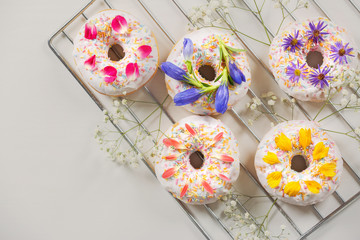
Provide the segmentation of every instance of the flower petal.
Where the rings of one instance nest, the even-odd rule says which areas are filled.
[[[189,132],[192,136],[196,136],[196,132],[189,124],[185,123],[185,127]]]
[[[191,57],[193,53],[193,42],[188,38],[184,38],[183,47],[183,54],[185,61],[190,61],[191,59]]]
[[[267,181],[268,185],[272,188],[275,188],[279,186],[282,176],[282,173],[279,171],[274,172],[270,173],[267,177]]]
[[[97,34],[97,29],[95,25],[90,23],[86,23],[85,26],[85,30],[84,37],[87,39],[92,40],[96,38]]]
[[[305,149],[310,145],[311,141],[311,129],[307,129],[301,128],[299,132],[299,142],[303,149]]]
[[[165,156],[165,160],[176,160],[179,156],[179,154],[170,154],[172,155]]]
[[[228,107],[229,95],[229,90],[227,84],[221,84],[217,90],[215,100],[215,108],[218,113],[224,114],[226,111]]]
[[[268,152],[266,156],[263,157],[263,161],[271,165],[275,164],[280,163],[280,162],[276,154],[272,152]]]
[[[187,80],[183,77],[187,75],[185,71],[179,67],[174,64],[170,62],[165,62],[161,64],[161,68],[164,73],[170,77],[176,80],[182,81],[183,80]]]
[[[115,81],[117,77],[117,72],[116,68],[115,68],[111,66],[108,66],[103,69],[103,73],[105,74],[104,79],[105,82],[107,83],[111,83]]]
[[[223,138],[223,134],[225,133],[221,132],[219,133],[214,137],[214,141],[215,143],[219,141]]]
[[[135,79],[139,77],[139,71],[138,64],[136,63],[128,63],[126,67],[126,68],[125,72],[127,77],[130,81],[134,81]]]
[[[122,34],[126,33],[128,30],[128,26],[127,22],[125,18],[119,15],[117,15],[112,21],[111,26],[114,31],[119,33]]]
[[[163,141],[164,145],[168,147],[172,147],[171,146],[175,148],[176,149],[186,149],[185,145],[184,145],[181,143],[173,139],[168,138],[164,138]]]
[[[188,188],[188,184],[185,184],[180,194],[180,197],[183,197],[186,193]]]
[[[234,162],[234,159],[232,157],[225,154],[221,154],[223,155],[215,155],[214,157],[224,162],[228,162],[229,163]]]
[[[317,194],[321,191],[320,190],[322,187],[318,182],[314,181],[304,181],[308,188],[310,192],[315,193],[313,194]]]
[[[190,88],[182,92],[177,93],[174,97],[174,102],[176,106],[181,106],[185,105],[190,104],[198,100],[202,95],[202,94],[199,89],[194,88]]]
[[[242,72],[237,66],[235,62],[231,61],[229,63],[229,70],[231,78],[238,84],[241,84],[242,82],[246,82],[246,80],[245,76]]]
[[[168,169],[162,174],[162,178],[166,179],[171,177],[175,174],[176,170],[174,167],[169,169]]]
[[[222,174],[218,174],[219,178],[220,178],[225,181],[230,181],[230,179],[224,175]]]
[[[145,58],[150,54],[152,50],[151,46],[147,45],[143,45],[141,46],[137,49],[136,54],[140,59],[144,59]]]
[[[323,142],[319,142],[315,145],[312,155],[313,155],[313,159],[315,160],[319,160],[327,156],[328,155],[329,147],[325,147],[324,143]]]
[[[336,174],[336,164],[334,163],[327,163],[323,164],[319,169],[319,172],[325,176],[328,177],[334,177]]]
[[[89,70],[94,68],[95,67],[96,59],[96,55],[93,55],[84,62],[85,68]]]
[[[284,193],[291,197],[294,197],[298,195],[301,189],[301,186],[299,182],[297,181],[292,181],[294,182],[290,182],[285,185],[284,189]]]
[[[204,180],[202,182],[202,186],[203,186],[205,190],[211,194],[215,193],[214,192],[213,188]]]
[[[115,81],[116,80],[116,76],[106,76],[105,75],[104,80],[106,83],[111,83]]]
[[[275,138],[275,142],[278,148],[284,151],[290,151],[292,148],[292,144],[290,139],[283,133],[282,133],[276,137]]]

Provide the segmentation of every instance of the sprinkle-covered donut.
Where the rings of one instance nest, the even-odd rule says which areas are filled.
[[[326,132],[320,129],[318,123],[310,121],[296,120],[284,122],[272,128],[264,137],[261,141],[258,147],[255,158],[255,167],[259,180],[268,192],[286,202],[297,205],[309,205],[322,201],[328,196],[335,191],[339,183],[343,167],[343,161],[339,150],[335,143]]]
[[[129,94],[137,90],[149,81],[156,72],[159,58],[157,45],[150,29],[138,21],[134,16],[119,10],[105,10],[88,19],[86,23],[81,28],[74,41],[74,49],[73,54],[75,58],[75,62],[80,72],[88,83],[97,91],[103,94],[111,96],[121,96]]]
[[[345,78],[342,72],[352,69],[357,69],[359,62],[357,55],[358,49],[355,44],[348,35],[345,29],[336,25],[327,19],[319,17],[320,18],[309,19],[302,22],[292,22],[280,33],[274,38],[270,47],[269,62],[274,75],[281,88],[290,95],[300,100],[317,102],[325,100],[329,92],[329,88],[338,88],[348,83],[350,79]]]
[[[232,183],[237,179],[240,169],[238,143],[233,134],[228,127],[224,125],[221,121],[208,116],[191,116],[183,119],[169,128],[157,145],[157,154],[155,162],[155,170],[158,179],[165,189],[173,194],[173,196],[187,203],[194,204],[205,204],[214,202],[228,191]]]
[[[161,65],[162,70],[167,74],[165,80],[169,95],[173,98],[176,106],[185,106],[186,109],[196,114],[205,115],[223,114],[231,106],[237,103],[247,92],[250,85],[250,68],[242,45],[239,40],[232,36],[230,32],[211,28],[205,28],[193,32],[183,37],[173,48],[166,62]]]

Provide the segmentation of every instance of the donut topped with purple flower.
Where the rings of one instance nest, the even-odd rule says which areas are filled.
[[[287,93],[295,98],[305,101],[312,101],[316,102],[323,101],[327,98],[330,89],[338,89],[350,83],[351,79],[343,72],[358,69],[359,65],[359,60],[357,56],[358,49],[344,28],[338,26],[325,18],[320,17],[318,18],[310,19],[300,22],[292,22],[280,33],[274,38],[270,47],[269,58],[269,62],[274,75],[281,88]]]
[[[73,53],[76,64],[82,76],[90,86],[100,93],[111,96],[121,96],[129,94],[137,90],[149,81],[155,73],[157,69],[159,59],[156,41],[150,29],[145,26],[137,20],[134,16],[119,10],[107,10],[99,13],[88,19],[74,39],[74,48]]]
[[[161,69],[165,72],[166,76],[165,80],[169,95],[174,99],[175,105],[184,107],[191,112],[202,115],[213,115],[225,113],[227,109],[237,103],[247,92],[250,85],[250,70],[246,55],[240,42],[227,31],[219,30],[211,28],[205,28],[193,32],[185,36],[175,45],[166,62],[161,64]]]

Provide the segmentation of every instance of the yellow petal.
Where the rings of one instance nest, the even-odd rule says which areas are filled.
[[[320,142],[316,144],[313,152],[313,158],[314,160],[318,160],[323,158],[327,156],[328,155],[329,147],[325,147],[325,146],[323,142]]]
[[[294,182],[289,182],[289,183],[285,185],[284,192],[286,194],[290,196],[290,197],[294,197],[294,196],[298,195],[299,192],[301,188],[300,183],[297,181],[292,181]]]
[[[327,177],[334,177],[336,174],[336,164],[334,163],[327,163],[323,164],[319,169],[320,174],[321,173]]]
[[[268,185],[272,188],[276,188],[280,183],[282,177],[282,173],[279,171],[275,171],[277,172],[273,172],[268,175],[267,178]]]
[[[318,182],[314,181],[304,181],[308,188],[310,192],[315,193],[313,194],[317,194],[321,191],[320,190],[322,187]]]
[[[278,148],[279,148],[284,151],[290,151],[292,148],[291,140],[283,133],[282,133],[276,137],[275,138],[275,142]]]
[[[268,152],[266,156],[263,157],[263,161],[267,163],[273,165],[271,164],[275,164],[280,163],[280,162],[276,154],[271,152]]]
[[[304,149],[310,145],[311,141],[311,131],[312,130],[308,129],[301,128],[299,132],[299,142],[303,149]]]

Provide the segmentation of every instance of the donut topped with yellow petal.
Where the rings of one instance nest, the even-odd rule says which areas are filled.
[[[345,71],[350,71],[357,70],[359,66],[359,59],[357,58],[358,48],[345,29],[337,25],[325,18],[320,17],[305,20],[292,22],[287,26],[274,38],[270,47],[269,56],[269,63],[276,80],[279,84],[280,88],[293,97],[303,101],[310,101],[317,102],[326,100],[331,88],[339,88],[347,84],[352,78],[343,76]]]
[[[279,124],[271,129],[264,137],[261,141],[258,147],[255,158],[255,167],[259,180],[268,192],[284,201],[292,204],[305,206],[322,201],[328,196],[335,191],[339,183],[343,167],[343,161],[339,150],[335,143],[325,131],[321,130],[319,124],[316,122],[300,120],[294,120]]]

